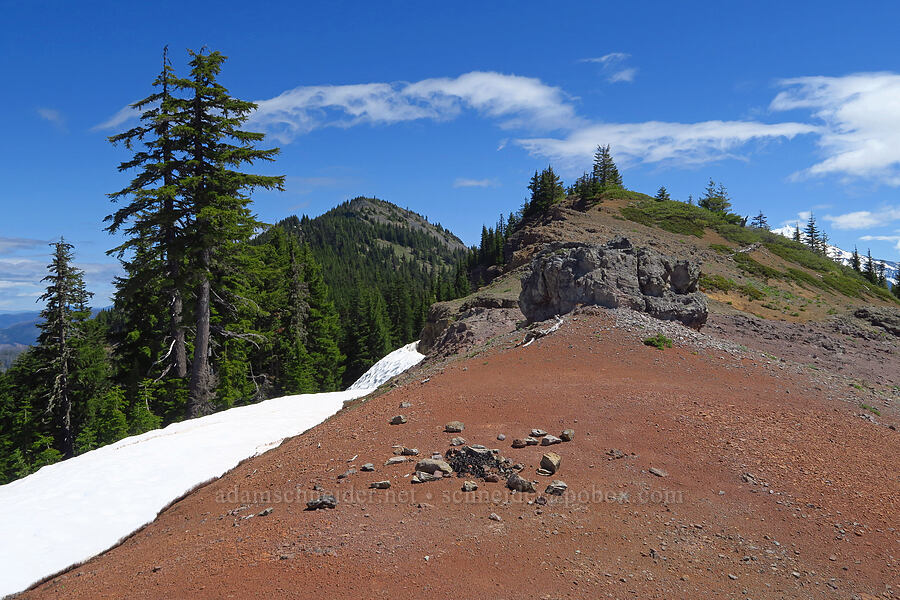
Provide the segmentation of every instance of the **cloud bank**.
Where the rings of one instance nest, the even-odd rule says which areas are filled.
[[[786,88],[777,95],[769,107],[776,111],[806,109],[822,123],[818,145],[824,157],[821,161],[796,174],[797,178],[835,175],[851,178],[867,178],[892,186],[900,186],[900,74],[879,72],[875,73],[860,73],[839,77],[804,77],[780,80],[780,85]]]

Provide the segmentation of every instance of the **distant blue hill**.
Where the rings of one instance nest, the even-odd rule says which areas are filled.
[[[32,313],[0,314],[0,344],[16,344],[31,345],[35,343],[39,334],[39,330],[37,324],[39,321],[39,312]]]
[[[33,345],[37,340],[39,333],[37,325],[40,320],[40,311],[33,311],[29,312],[0,313],[0,344],[19,345]],[[104,308],[96,308],[92,310],[92,315],[95,315]]]

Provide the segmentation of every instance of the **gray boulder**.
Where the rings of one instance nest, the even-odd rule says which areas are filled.
[[[611,308],[623,307],[647,313],[656,318],[677,321],[698,330],[707,320],[708,310],[706,296],[697,290],[701,267],[696,262],[669,258],[651,249],[634,247],[627,238],[618,237],[603,245],[598,245],[574,242],[550,244],[534,257],[529,274],[523,278],[518,306],[530,322],[543,321],[556,315],[570,312],[578,305],[595,305]]]

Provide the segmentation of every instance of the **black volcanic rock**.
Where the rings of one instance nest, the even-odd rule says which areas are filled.
[[[553,243],[534,256],[529,274],[523,278],[519,306],[530,322],[540,321],[572,311],[577,305],[595,305],[611,308],[624,307],[647,313],[657,319],[678,321],[697,330],[707,321],[708,311],[706,297],[697,289],[701,266],[694,261],[669,258],[651,249],[634,247],[627,238],[618,237],[603,245],[580,243]]]

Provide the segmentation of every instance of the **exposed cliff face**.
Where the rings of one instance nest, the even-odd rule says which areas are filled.
[[[588,244],[575,242],[551,244],[536,255],[532,261],[530,273],[523,278],[523,285],[518,305],[529,321],[543,321],[555,315],[568,313],[578,305],[596,305],[610,308],[625,307],[647,313],[659,319],[678,321],[697,330],[706,322],[708,311],[706,297],[697,288],[700,271],[700,265],[693,261],[666,257],[651,249],[634,247],[627,238],[617,237],[604,245]]]

